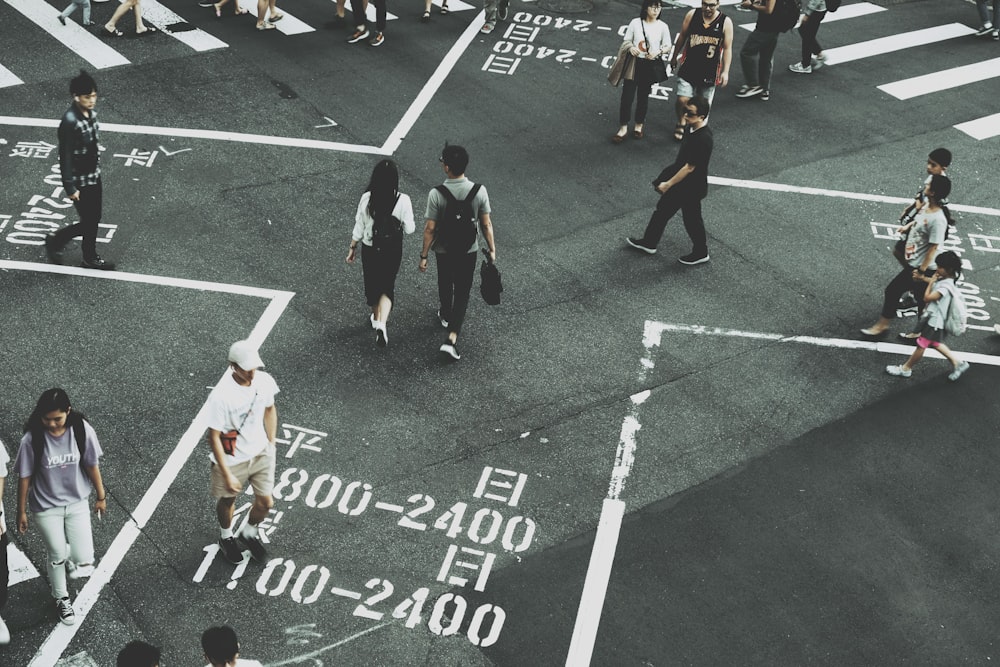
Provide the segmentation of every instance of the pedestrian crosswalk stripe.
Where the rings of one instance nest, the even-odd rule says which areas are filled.
[[[306,33],[316,31],[313,27],[288,13],[283,7],[280,11],[282,18],[273,24],[281,32],[286,35],[290,35]],[[247,10],[249,17],[256,17],[256,4],[251,4],[251,0],[233,0],[240,3],[241,8]]]
[[[228,47],[226,43],[206,32],[199,29],[171,32],[165,27],[180,23],[187,23],[184,19],[155,0],[144,0],[142,4],[142,13],[144,22],[149,22],[167,34],[199,52]]]
[[[821,25],[836,21],[860,17],[886,11],[886,8],[867,2],[861,2],[842,6],[837,12],[827,12],[821,23]],[[755,27],[755,23],[740,24],[741,28],[752,31]]]
[[[23,84],[23,81],[16,76],[13,72],[1,65],[0,66],[0,88]]]
[[[922,46],[955,38],[974,34],[976,30],[959,23],[952,23],[939,26],[895,34],[889,36],[834,48],[824,49],[824,53],[827,57],[826,64],[833,65],[885,54],[914,47]]]
[[[978,140],[981,140],[1000,136],[1000,113],[992,115],[958,124],[953,127]]]
[[[97,69],[101,69],[121,65],[130,64],[129,60],[109,46],[99,38],[79,25],[69,22],[64,26],[59,23],[58,18],[59,12],[50,5],[39,0],[3,0],[8,4],[62,43]]]
[[[1000,77],[1000,57],[989,60],[927,74],[878,86],[879,89],[901,100],[905,100],[948,89],[993,78]]]

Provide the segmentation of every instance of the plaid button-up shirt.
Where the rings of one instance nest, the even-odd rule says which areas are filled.
[[[62,184],[68,196],[86,186],[96,185],[100,177],[98,135],[99,127],[96,110],[90,110],[89,119],[73,104],[62,117],[58,130],[59,153]]]

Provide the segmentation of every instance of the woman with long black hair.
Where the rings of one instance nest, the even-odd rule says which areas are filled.
[[[75,614],[67,590],[67,577],[76,579],[90,576],[94,568],[94,549],[88,500],[92,491],[97,490],[93,510],[101,518],[107,508],[106,493],[98,463],[103,452],[94,429],[82,414],[72,409],[68,395],[62,388],[52,388],[42,394],[24,426],[24,432],[15,461],[15,469],[19,478],[17,501],[17,527],[20,534],[27,532],[29,509],[46,545],[48,557],[47,567],[51,592],[60,621],[67,625],[75,624]]]
[[[657,82],[654,66],[655,61],[670,53],[671,41],[669,27],[659,19],[661,8],[660,0],[643,0],[638,17],[634,19],[628,24],[624,38],[625,42],[630,44],[629,52],[635,59],[634,75],[630,78],[623,78],[619,117],[620,127],[617,133],[611,138],[616,145],[624,140],[628,132],[628,124],[632,116],[632,102],[636,100],[634,121],[633,138],[640,139],[645,135],[643,129],[648,107],[648,99],[653,83]]]
[[[366,301],[371,310],[370,323],[375,332],[377,346],[386,346],[388,339],[386,325],[394,299],[394,286],[402,256],[402,244],[403,234],[412,234],[415,229],[411,200],[408,195],[399,192],[399,176],[397,166],[392,160],[384,159],[375,165],[366,190],[361,197],[357,210],[349,251],[346,261],[353,264],[357,255],[357,244],[362,244],[362,263]]]

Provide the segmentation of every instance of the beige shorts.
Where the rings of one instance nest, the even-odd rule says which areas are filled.
[[[249,482],[256,496],[270,496],[273,490],[276,464],[276,448],[268,445],[262,453],[247,461],[229,466],[230,473],[236,477],[239,482],[241,488],[245,488]],[[210,480],[210,490],[213,498],[233,498],[233,494],[227,488],[219,467],[213,462],[211,467]]]

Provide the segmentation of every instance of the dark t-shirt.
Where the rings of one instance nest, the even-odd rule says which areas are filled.
[[[714,140],[711,128],[706,125],[696,131],[685,133],[675,162],[664,170],[654,182],[658,184],[668,180],[686,164],[694,165],[695,170],[672,189],[678,195],[691,196],[701,199],[707,195],[708,177],[708,167],[714,145]]]

